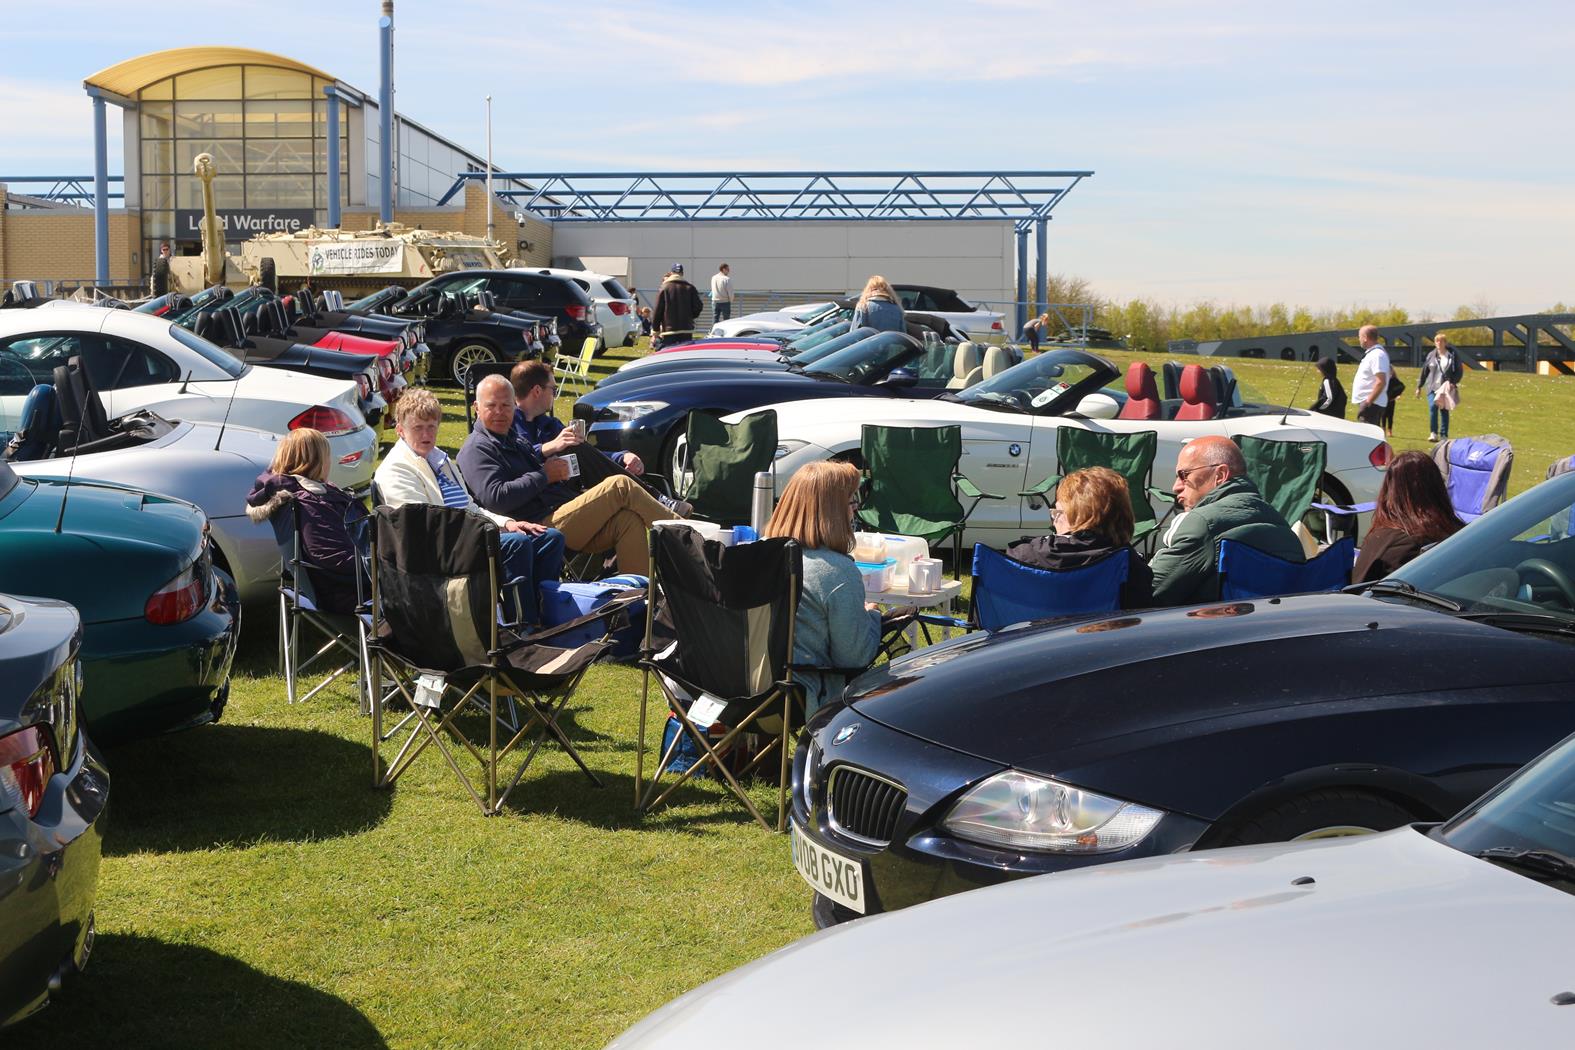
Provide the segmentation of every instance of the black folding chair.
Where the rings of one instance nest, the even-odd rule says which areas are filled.
[[[386,669],[392,686],[373,692],[372,729],[375,786],[388,787],[433,743],[484,815],[497,815],[546,740],[555,741],[595,786],[602,786],[561,727],[560,716],[585,673],[613,644],[607,638],[630,606],[644,598],[644,590],[622,591],[595,613],[525,636],[499,624],[500,550],[497,527],[466,511],[422,504],[409,504],[396,508],[379,507],[374,515],[372,592],[373,624],[368,643],[370,681],[381,683]],[[384,709],[398,703],[410,708],[388,735],[382,732]],[[403,730],[403,739],[392,759],[384,764],[384,741]],[[461,765],[462,750],[480,767],[480,784]],[[598,624],[597,638],[573,644],[569,640]],[[511,774],[502,764],[524,752]]]
[[[771,756],[778,755],[780,783],[775,831],[786,830],[789,746],[804,717],[804,689],[791,678],[794,625],[802,578],[801,548],[789,539],[772,539],[727,547],[685,526],[667,526],[651,529],[651,603],[640,664],[644,674],[636,765],[636,809],[645,812],[663,804],[686,780],[712,768],[762,827],[771,828],[741,784]],[[649,785],[644,781],[645,739],[652,678],[666,700],[666,708],[680,724],[679,733],[662,752]],[[771,741],[736,771],[723,759],[746,732],[764,733]],[[662,780],[683,734],[699,747],[700,759],[663,787]],[[659,618],[672,629],[672,642],[656,649],[654,626]],[[727,728],[715,741],[708,731],[713,724]]]
[[[299,505],[292,499],[287,513],[277,514],[270,520],[281,555],[279,594],[280,669],[286,680],[287,703],[306,702],[347,673],[356,672],[361,710],[367,712],[370,706],[363,672],[367,626],[370,622],[370,603],[365,600],[366,586],[359,572],[346,573],[312,561],[303,548]],[[320,661],[337,657],[341,662],[303,695],[298,695],[300,677]],[[364,536],[365,511],[352,502],[350,513],[354,519],[346,524],[353,534]],[[303,632],[309,631],[319,645],[314,653],[302,660],[300,654]],[[341,601],[346,591],[353,596],[350,603]]]

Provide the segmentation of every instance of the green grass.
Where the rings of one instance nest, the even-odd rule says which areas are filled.
[[[786,839],[761,830],[712,783],[686,788],[677,807],[640,819],[631,808],[640,676],[626,665],[593,668],[573,706],[569,731],[608,786],[595,790],[561,753],[545,752],[499,818],[483,819],[435,753],[425,755],[391,791],[373,790],[368,721],[356,716],[350,687],[288,707],[274,664],[272,609],[250,608],[230,706],[222,725],[119,747],[106,754],[113,781],[98,899],[99,942],[88,972],[73,979],[47,1011],[10,1036],[17,1046],[93,1041],[140,1047],[592,1047],[680,992],[810,932],[807,892],[791,869]],[[1471,372],[1453,428],[1457,435],[1495,431],[1513,440],[1519,454],[1511,490],[1528,488],[1554,458],[1575,451],[1575,413],[1568,412],[1569,379]],[[1234,362],[1241,379],[1271,400],[1311,401],[1314,381],[1280,362]],[[1426,405],[1408,397],[1399,410],[1397,447],[1425,447]],[[463,438],[463,401],[442,389],[446,413],[441,442],[454,450]]]

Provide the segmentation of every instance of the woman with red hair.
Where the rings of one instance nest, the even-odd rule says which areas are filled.
[[[1382,578],[1413,558],[1425,547],[1448,537],[1465,526],[1454,513],[1442,474],[1433,460],[1424,452],[1414,450],[1400,453],[1389,465],[1380,489],[1370,529],[1365,538],[1351,576],[1353,584]]]

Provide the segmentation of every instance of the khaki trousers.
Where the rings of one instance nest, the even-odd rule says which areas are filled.
[[[630,476],[619,475],[605,480],[553,511],[543,523],[561,531],[568,549],[591,553],[614,548],[619,572],[649,575],[649,543],[647,532],[652,522],[673,517],[673,511],[661,504]]]

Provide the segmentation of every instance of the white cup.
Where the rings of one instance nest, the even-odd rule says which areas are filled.
[[[939,589],[941,576],[939,559],[927,558],[915,558],[910,565],[908,576],[910,593],[919,594],[933,593]]]

